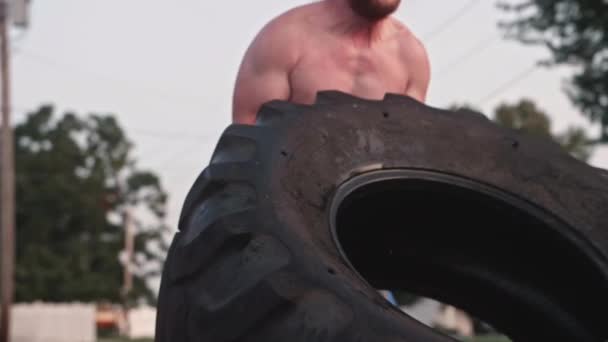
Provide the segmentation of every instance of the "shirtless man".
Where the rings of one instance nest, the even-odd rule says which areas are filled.
[[[403,24],[391,17],[400,4],[400,0],[322,0],[290,10],[274,19],[262,29],[247,51],[238,74],[233,101],[233,123],[254,124],[261,105],[272,100],[285,100],[296,103],[313,104],[317,92],[323,90],[339,90],[359,97],[371,99],[382,99],[387,92],[408,95],[422,102],[425,100],[430,78],[430,65],[425,49],[418,39]]]

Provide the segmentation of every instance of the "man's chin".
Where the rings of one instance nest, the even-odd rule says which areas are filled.
[[[387,18],[391,16],[398,8],[400,4],[400,0],[395,0],[391,3],[385,3],[372,0],[349,0],[350,5],[354,12],[358,15],[368,20],[373,21],[379,21]]]

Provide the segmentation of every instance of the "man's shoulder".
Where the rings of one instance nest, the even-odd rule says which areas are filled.
[[[399,39],[400,43],[402,60],[406,69],[411,70],[410,81],[413,86],[413,94],[417,94],[419,99],[423,99],[426,97],[426,93],[430,79],[431,66],[428,54],[426,48],[421,40],[408,28],[404,24],[400,23],[402,28]]]
[[[392,17],[392,24],[396,29],[396,34],[399,41],[402,45],[410,46],[418,46],[422,45],[421,41],[418,38],[406,24]]]
[[[303,26],[305,23],[305,19],[310,11],[315,9],[310,5],[303,5],[289,10],[273,18],[259,31],[251,45],[246,58],[252,59],[258,64],[271,65],[275,66],[279,65],[288,68],[296,64],[301,52],[300,49],[301,42],[305,37],[307,31]]]
[[[260,35],[267,36],[277,39],[285,39],[292,40],[293,36],[302,33],[304,28],[308,22],[307,18],[309,17],[319,10],[319,4],[314,3],[312,4],[308,4],[295,7],[280,14],[271,19],[261,30]]]
[[[397,20],[394,20],[394,24],[397,28],[397,36],[402,50],[408,57],[412,57],[418,59],[426,59],[427,55],[426,48],[421,39],[414,34],[407,25]]]

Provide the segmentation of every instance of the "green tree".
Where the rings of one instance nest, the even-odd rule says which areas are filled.
[[[593,150],[591,139],[587,137],[584,129],[576,127],[569,127],[565,132],[557,133],[553,132],[550,118],[547,113],[537,107],[535,103],[530,100],[524,99],[515,104],[501,104],[496,108],[494,116],[494,121],[504,126],[519,130],[525,133],[542,137],[551,138],[561,145],[564,149],[577,158],[586,161],[590,158]]]
[[[591,157],[593,150],[593,145],[592,140],[587,135],[584,129],[577,127],[569,127],[565,132],[557,133],[553,132],[550,116],[532,101],[528,99],[523,99],[516,103],[512,104],[504,103],[498,106],[495,110],[493,117],[493,121],[503,126],[518,130],[528,134],[551,139],[558,143],[568,152],[577,158],[586,161]],[[481,112],[472,106],[467,104],[450,106],[452,110],[464,110],[477,112]]]
[[[551,126],[551,122],[547,114],[536,107],[534,102],[525,99],[514,105],[502,104],[495,110],[494,121],[504,126],[519,130],[525,133],[548,138],[552,137]]]
[[[168,228],[164,223],[166,195],[157,176],[151,172],[138,170],[131,154],[133,146],[114,117],[97,115],[81,117],[69,113],[58,119],[53,118],[53,107],[46,106],[28,115],[27,119],[15,127],[17,218],[16,301],[94,301],[99,300],[118,301],[127,298],[121,295],[122,277],[122,265],[119,258],[124,245],[123,218],[127,207],[132,209],[136,217],[145,217],[145,220],[133,219],[136,235],[134,260],[131,266],[135,275],[133,289],[129,294],[129,299],[146,299],[153,302],[154,296],[147,283],[151,277],[158,274],[167,247],[165,238]]]
[[[508,36],[526,44],[541,45],[547,47],[553,57],[542,62],[546,65],[568,65],[576,67],[576,73],[570,81],[566,91],[573,102],[594,122],[599,122],[602,127],[602,142],[608,142],[608,2],[604,0],[557,0],[553,1],[539,0],[517,0],[517,2],[509,1],[501,1],[499,7],[516,17],[501,23]]]

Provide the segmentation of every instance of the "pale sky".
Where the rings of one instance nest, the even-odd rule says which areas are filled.
[[[70,109],[80,114],[93,113],[115,113],[137,147],[135,153],[142,168],[150,168],[159,173],[170,196],[169,223],[175,226],[184,197],[196,177],[207,164],[220,135],[230,122],[231,99],[233,84],[242,55],[253,37],[268,20],[290,8],[310,1],[283,0],[231,1],[185,0],[33,0],[31,28],[24,34],[15,31],[13,62],[15,121],[22,119],[26,111],[51,102],[61,112]],[[433,77],[428,100],[429,105],[441,107],[464,102],[479,106],[488,114],[502,101],[516,101],[524,97],[533,99],[552,116],[556,130],[561,130],[571,124],[588,125],[562,92],[564,78],[570,73],[568,69],[531,69],[537,59],[548,55],[542,49],[521,46],[518,42],[505,42],[498,39],[497,20],[505,15],[495,8],[495,1],[481,0],[471,4],[471,0],[403,0],[403,4],[396,16],[407,24],[427,45],[433,69]],[[591,163],[608,169],[608,148],[597,151]],[[466,13],[457,20],[449,20],[470,3]]]

